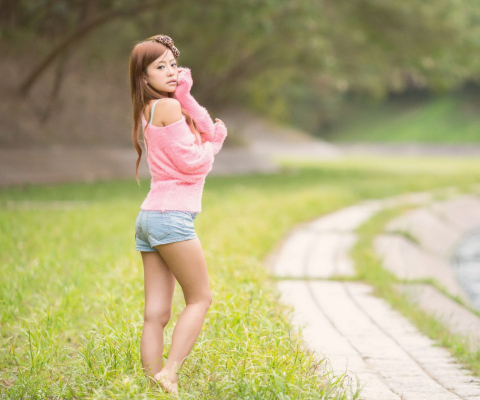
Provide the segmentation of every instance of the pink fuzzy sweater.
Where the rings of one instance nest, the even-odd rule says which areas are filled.
[[[147,161],[151,177],[150,191],[141,205],[141,210],[174,210],[196,212],[202,211],[201,202],[205,180],[207,175],[213,167],[214,157],[222,147],[227,134],[227,129],[223,123],[213,123],[206,109],[198,105],[188,93],[187,101],[181,104],[195,120],[200,131],[209,133],[201,135],[204,141],[199,140],[198,136],[193,134],[184,116],[178,121],[166,126],[159,127],[149,124],[144,132],[147,142]],[[147,123],[142,111],[142,126],[146,127]],[[153,116],[154,107],[159,100],[157,100],[152,107],[151,115]]]

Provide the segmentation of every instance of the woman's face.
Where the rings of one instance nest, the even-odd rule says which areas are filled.
[[[177,86],[178,70],[178,65],[170,49],[168,49],[165,54],[164,54],[147,66],[146,72],[146,76],[144,76],[144,80],[153,88],[167,96],[168,92],[174,92]]]

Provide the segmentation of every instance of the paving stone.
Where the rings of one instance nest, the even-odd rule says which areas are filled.
[[[398,217],[390,221],[386,226],[386,231],[391,232],[400,231],[407,232],[419,241],[421,247],[438,256],[445,259],[449,257],[454,247],[461,237],[463,233],[454,225],[450,224],[433,212],[426,208],[420,208],[418,209],[410,210]]]
[[[391,306],[382,299],[370,295],[372,289],[367,285],[347,283],[345,286],[358,306],[367,311],[370,318],[385,334],[390,336],[425,372],[446,389],[462,398],[469,396],[480,396],[480,379],[474,377],[455,360],[446,349],[436,346],[434,341],[418,332],[408,319],[396,311],[392,310]],[[415,290],[420,294],[423,287],[428,286],[435,290],[433,286],[420,284],[408,284],[407,287],[419,286]],[[453,307],[449,302],[440,300],[439,306]],[[455,310],[463,314],[466,310],[460,310],[456,302]],[[466,323],[464,320],[459,323]],[[442,295],[446,299],[451,300]]]
[[[401,205],[406,204],[427,204],[431,202],[433,198],[433,194],[430,192],[413,192],[409,193],[406,193],[384,199],[382,199],[382,202],[385,207],[392,207]]]
[[[306,270],[305,272],[306,258],[307,258],[311,248],[317,239],[316,233],[308,230],[297,229],[293,231],[285,240],[283,246],[279,251],[273,262],[273,270],[275,275],[281,277],[301,277],[305,276]]]
[[[357,376],[360,384],[364,385],[361,398],[372,400],[397,400],[401,398],[393,393],[381,380],[377,373],[368,366],[362,357],[346,338],[332,324],[330,319],[319,309],[312,296],[306,281],[293,281],[283,280],[278,282],[282,302],[293,306],[292,325],[302,329],[302,337],[310,349],[322,358],[326,356],[328,368],[337,376],[345,373]],[[322,282],[326,285],[337,283],[335,282]]]
[[[426,203],[432,199],[432,194],[427,192],[415,192],[378,200],[366,200],[354,205],[336,211],[320,217],[309,224],[310,228],[317,231],[342,231],[351,232],[374,215],[386,207],[391,207],[406,203],[421,204]]]
[[[285,240],[282,247],[278,252],[273,262],[274,268],[274,274],[281,277],[317,277],[350,276],[355,274],[352,260],[347,254],[347,250],[353,245],[356,239],[356,235],[352,233],[319,233],[306,229],[299,229],[291,233]]]
[[[450,331],[465,336],[469,336],[471,340],[471,350],[475,351],[480,349],[480,317],[459,304],[447,296],[430,284],[414,283],[404,284],[397,284],[396,288],[407,295],[412,301],[422,309],[432,314],[446,325]]]
[[[306,259],[306,276],[311,277],[323,278],[339,276],[353,276],[355,272],[352,260],[347,255],[349,250],[357,240],[357,235],[353,233],[339,232],[323,232],[317,234],[315,240],[313,241]]]
[[[478,228],[480,225],[480,197],[473,195],[465,195],[460,197],[440,202],[436,202],[431,205],[431,209],[453,225],[456,226],[465,233],[472,229]]]
[[[317,305],[331,322],[334,327],[340,332],[363,357],[368,357],[368,363],[383,379],[391,390],[398,395],[402,395],[405,400],[425,399],[459,399],[460,397],[443,386],[429,375],[409,353],[374,320],[372,311],[362,307],[355,301],[356,293],[354,289],[348,290],[357,287],[365,291],[371,288],[366,284],[355,282],[331,282],[309,281],[308,284],[312,290]],[[384,319],[390,320],[391,325],[401,316],[393,310],[389,310],[387,315],[383,315]],[[410,329],[414,329],[407,319],[401,319],[400,325],[410,325]],[[415,331],[416,336],[422,340],[423,335]],[[386,303],[380,299],[375,299],[381,302]]]
[[[383,200],[369,200],[361,203],[321,217],[303,226],[283,240],[282,246],[268,257],[268,267],[273,270],[274,274],[281,277],[299,277],[304,276],[321,278],[347,276],[353,276],[355,272],[353,263],[348,254],[350,250],[356,242],[357,236],[351,231],[355,229],[362,223],[386,206],[398,205],[399,202],[423,203],[433,196],[427,192],[419,192],[417,193],[404,194]],[[308,260],[305,267],[299,266],[303,259]],[[317,239],[313,238],[310,233],[317,234]]]
[[[383,267],[389,270],[399,278],[404,279],[410,279],[433,278],[443,285],[450,294],[460,296],[467,304],[471,304],[471,300],[458,283],[455,273],[451,267],[442,259],[429,254],[422,250],[416,245],[406,238],[399,235],[383,234],[378,236],[374,240],[374,251],[381,257]]]
[[[316,231],[345,231],[349,232],[357,228],[361,224],[373,216],[377,212],[383,208],[382,202],[377,200],[376,201],[368,201],[345,208],[321,217],[310,223],[309,227]]]

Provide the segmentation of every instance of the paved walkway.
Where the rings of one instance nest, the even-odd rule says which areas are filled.
[[[478,241],[472,245],[472,253],[467,255],[466,263],[454,263],[457,248],[464,238],[468,237],[480,228],[480,196],[462,194],[412,209],[393,219],[385,226],[384,232],[375,238],[374,243],[375,250],[382,260],[383,266],[401,279],[412,279],[433,278],[444,291],[458,298],[470,308],[480,310],[474,299],[478,298],[480,285],[480,271],[469,263],[472,255],[479,251]],[[447,296],[441,291],[430,284],[397,284],[397,289],[407,294],[410,299],[429,314],[433,314],[446,325],[451,332],[469,337],[472,351],[480,349],[480,318],[472,312]]]
[[[360,282],[335,280],[335,278],[354,275],[354,267],[347,253],[357,240],[355,229],[383,208],[405,203],[424,205],[431,201],[430,193],[416,193],[383,200],[366,201],[319,218],[292,231],[266,262],[275,276],[283,278],[278,283],[282,301],[293,307],[293,325],[303,328],[302,334],[306,345],[319,355],[326,357],[335,375],[346,373],[358,377],[357,387],[362,387],[361,398],[368,400],[425,400],[480,399],[480,380],[473,377],[452,358],[447,350],[436,346],[432,340],[418,331],[409,321],[382,299],[373,295],[371,286]]]
[[[133,147],[119,148],[92,146],[79,146],[71,147],[59,145],[54,145],[49,147],[35,148],[0,149],[0,187],[28,184],[46,184],[77,181],[82,182],[89,182],[112,179],[135,179],[135,166],[137,155]],[[339,157],[341,154],[335,146],[323,141],[316,140],[303,132],[272,125],[262,117],[255,117],[248,113],[226,111],[221,115],[229,130],[239,143],[235,146],[225,145],[217,155],[210,176],[258,173],[277,173],[281,169],[273,157],[282,156],[325,158]],[[139,177],[149,180],[150,176],[144,152],[139,170]]]
[[[135,164],[138,156],[133,148],[109,148],[85,147],[65,148],[61,146],[30,149],[0,149],[0,186],[10,186],[28,184],[47,184],[67,182],[90,182],[113,179],[135,179]],[[257,172],[271,173],[279,170],[278,166],[261,155],[244,148],[225,148],[216,156],[211,175],[230,175]],[[144,179],[149,179],[150,175],[146,161],[145,153],[143,153],[138,175]]]
[[[331,143],[311,136],[300,130],[276,124],[252,113],[233,108],[223,110],[222,117],[231,132],[235,136],[238,147],[226,146],[216,156],[211,175],[229,175],[255,173],[274,173],[280,170],[276,158],[319,159],[330,159],[360,154],[367,155],[371,154],[386,155],[392,154],[403,155],[450,155],[455,156],[480,155],[480,145],[402,144],[367,144]],[[86,182],[113,179],[134,179],[135,164],[137,156],[133,147],[119,148],[92,146],[83,146],[67,147],[60,145],[54,145],[50,147],[34,148],[0,148],[0,187],[27,184],[46,184],[77,181]],[[147,164],[143,156],[139,172],[140,177],[146,179],[150,178]]]

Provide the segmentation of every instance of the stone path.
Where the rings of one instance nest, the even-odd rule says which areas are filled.
[[[383,200],[366,201],[321,217],[294,230],[267,259],[267,265],[275,276],[282,278],[278,283],[282,301],[293,307],[292,322],[297,328],[301,327],[304,342],[316,353],[327,358],[336,376],[345,373],[356,376],[358,380],[356,387],[362,387],[361,398],[368,400],[388,400],[392,399],[419,400],[480,399],[480,381],[460,366],[447,350],[436,346],[434,342],[415,328],[413,324],[382,299],[375,296],[371,286],[361,282],[334,280],[338,278],[354,276],[354,267],[347,253],[357,240],[354,230],[362,223],[384,208],[406,203],[424,205],[433,200],[430,193],[416,193]]]
[[[47,184],[77,181],[82,182],[91,182],[112,179],[135,179],[135,166],[137,155],[133,147],[122,148],[91,146],[80,146],[70,147],[59,145],[37,148],[0,148],[0,187],[30,184]],[[288,157],[302,157],[325,158],[340,157],[341,153],[335,146],[325,141],[315,139],[304,132],[275,125],[260,117],[254,117],[251,113],[226,111],[221,116],[235,139],[233,144],[225,145],[217,155],[210,176],[258,173],[276,173],[280,171],[280,165],[275,161],[275,156]],[[139,177],[146,179],[150,178],[144,151],[139,170]]]
[[[466,277],[462,275],[462,269],[453,267],[452,258],[454,251],[461,239],[480,227],[480,196],[463,195],[433,203],[409,211],[392,220],[386,225],[384,234],[378,236],[374,242],[374,248],[381,258],[384,266],[400,278],[433,278],[448,294],[459,297],[468,307],[474,309],[473,297],[467,293],[468,284],[459,285],[467,278],[471,281],[480,279],[480,272],[471,273]],[[447,296],[431,285],[411,284],[397,285],[397,289],[408,295],[409,298],[421,308],[433,314],[453,332],[468,337],[472,350],[480,349],[480,318],[476,315]]]
[[[359,154],[367,155],[371,154],[386,155],[392,154],[403,155],[446,155],[457,156],[480,155],[480,145],[394,144],[368,143],[332,143],[312,136],[301,130],[276,124],[258,115],[236,108],[227,108],[222,111],[221,119],[225,122],[235,139],[216,156],[211,175],[229,175],[255,173],[275,173],[279,171],[278,158],[303,159],[334,159]],[[68,147],[60,145],[54,145],[50,147],[28,148],[0,148],[0,187],[30,184],[47,184],[67,182],[91,182],[112,179],[135,179],[135,165],[137,156],[133,147],[119,148],[93,146],[82,146]],[[147,165],[143,156],[138,174],[142,178],[150,178]]]
[[[397,284],[397,290],[407,294],[410,299],[422,309],[427,311],[447,326],[450,332],[468,337],[471,344],[471,352],[480,349],[480,318],[472,312],[445,295],[432,285],[419,283]]]
[[[58,146],[44,148],[32,149],[0,149],[0,186],[14,186],[26,184],[48,184],[77,181],[82,182],[90,182],[113,179],[128,179],[135,180],[135,166],[137,155],[134,149],[86,147],[66,148]],[[211,175],[229,175],[251,173],[271,173],[278,172],[279,167],[263,156],[247,149],[230,149],[224,148],[216,156]],[[150,175],[144,153],[143,153],[139,171],[140,178],[149,179]]]

